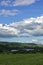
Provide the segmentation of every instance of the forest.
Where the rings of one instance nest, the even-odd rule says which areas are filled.
[[[0,42],[0,53],[5,53],[9,54],[10,53],[17,54],[21,54],[24,53],[26,54],[29,53],[27,54],[32,53],[43,53],[43,44],[39,44],[31,43],[27,43],[15,42]]]

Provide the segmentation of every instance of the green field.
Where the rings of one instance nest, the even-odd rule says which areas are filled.
[[[43,65],[43,54],[38,53],[36,54],[0,54],[0,65]]]

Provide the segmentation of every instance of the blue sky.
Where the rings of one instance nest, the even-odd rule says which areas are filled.
[[[0,0],[0,41],[12,41],[13,42],[17,41],[24,42],[30,42],[43,43],[43,0]]]
[[[15,10],[16,9],[16,10],[19,10],[18,14],[13,16],[4,16],[4,15],[2,15],[0,16],[0,23],[4,23],[4,24],[6,23],[8,24],[12,22],[16,22],[16,21],[19,21],[27,18],[30,18],[30,17],[38,17],[38,16],[41,16],[43,14],[43,0],[40,0],[38,1],[38,0],[36,0],[36,2],[29,5],[25,5],[23,6],[23,5],[20,6],[19,4],[18,6],[9,6],[10,5],[6,6],[6,5],[0,5],[0,10]],[[6,4],[6,0],[1,0],[1,1],[5,1]],[[14,1],[12,0],[12,1]],[[14,0],[15,1],[15,0]]]

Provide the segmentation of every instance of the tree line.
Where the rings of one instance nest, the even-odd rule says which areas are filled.
[[[40,52],[38,53],[43,53],[43,46],[41,47],[40,47],[35,44],[30,45],[29,43],[26,47],[26,44],[13,43],[4,43],[0,42],[0,53],[7,53],[7,54],[11,53],[15,54],[20,53],[26,53],[24,54],[31,53],[35,53]]]

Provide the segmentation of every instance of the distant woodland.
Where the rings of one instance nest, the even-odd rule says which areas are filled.
[[[24,53],[26,54],[29,53],[27,54],[32,53],[43,53],[43,45],[41,44],[30,43],[26,43],[16,42],[0,42],[0,53],[8,53],[6,54],[14,53],[12,54]]]

